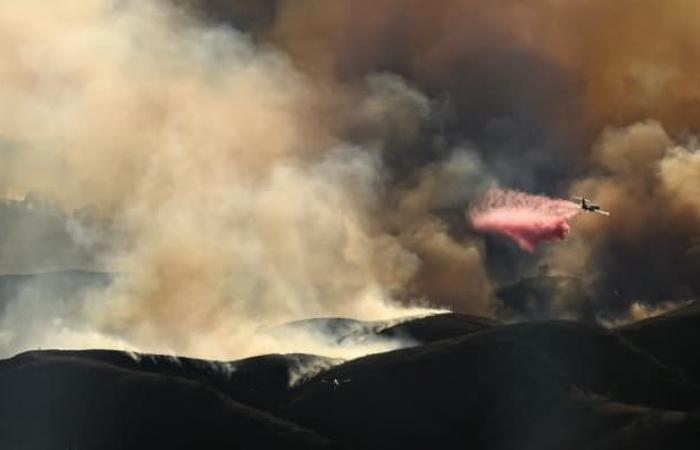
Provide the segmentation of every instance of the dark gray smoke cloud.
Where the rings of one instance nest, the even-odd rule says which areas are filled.
[[[508,186],[550,194],[585,194],[596,197],[615,213],[609,221],[585,217],[577,224],[571,242],[546,254],[524,255],[497,239],[485,238],[486,264],[492,280],[503,284],[540,273],[543,265],[551,272],[581,278],[594,301],[593,311],[615,315],[627,310],[629,305],[681,300],[698,294],[696,251],[699,229],[695,202],[686,200],[696,188],[694,132],[697,128],[699,92],[693,74],[697,72],[698,30],[692,25],[698,13],[691,3],[681,0],[658,3],[588,1],[550,2],[541,0],[493,2],[462,0],[430,2],[389,0],[324,2],[315,0],[279,1],[266,4],[266,27],[251,26],[252,33],[286,50],[302,70],[327,83],[354,86],[374,72],[396,73],[430,100],[430,115],[403,140],[391,136],[384,140],[384,161],[393,180],[389,190],[415,186],[423,171],[449,159],[454,146],[469,144],[486,176]],[[469,235],[468,224],[450,218],[458,216],[434,204],[425,209],[449,228],[451,237]],[[229,11],[217,20],[245,17],[231,1]]]

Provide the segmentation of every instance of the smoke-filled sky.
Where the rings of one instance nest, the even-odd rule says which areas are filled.
[[[700,115],[700,85],[695,81],[700,51],[700,6],[690,0],[645,1],[543,0],[486,2],[478,0],[271,0],[73,1],[6,0],[0,3],[0,190],[5,200],[0,223],[0,268],[6,273],[82,268],[120,274],[109,289],[88,294],[65,312],[20,295],[2,316],[7,353],[34,345],[113,345],[202,356],[231,357],[275,350],[276,345],[247,338],[259,326],[320,315],[379,319],[415,313],[414,307],[448,308],[476,314],[493,314],[497,287],[534,274],[545,264],[551,272],[583,278],[598,313],[624,316],[631,305],[650,305],[686,300],[700,290],[700,159],[695,132]],[[476,234],[465,217],[470,204],[493,184],[553,196],[585,195],[598,201],[612,216],[578,215],[567,240],[527,254],[505,240]],[[58,315],[61,326],[33,327],[30,336],[16,326],[18,316],[54,325]]]

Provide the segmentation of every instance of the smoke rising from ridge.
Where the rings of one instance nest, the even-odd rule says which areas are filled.
[[[50,258],[32,248],[29,227],[12,234],[26,244],[21,266],[0,261],[7,272],[55,269],[63,264],[120,273],[126,276],[104,292],[88,295],[76,310],[45,314],[49,324],[55,314],[71,317],[60,326],[110,338],[138,349],[230,358],[278,349],[278,344],[245,339],[257,326],[322,315],[378,319],[406,314],[405,305],[449,307],[464,312],[491,314],[495,286],[529,276],[543,263],[552,271],[583,278],[599,311],[623,316],[632,305],[674,301],[696,295],[698,262],[697,103],[698,12],[692,2],[514,1],[300,1],[228,2],[224,0],[130,1],[82,0],[66,5],[10,0],[0,4],[0,190],[5,198],[23,199],[32,192],[51,200],[69,226],[50,225],[71,236],[77,253]],[[607,220],[580,216],[566,241],[529,255],[510,244],[475,234],[464,214],[493,183],[551,196],[586,195],[614,214]]]
[[[67,6],[12,2],[0,6],[3,46],[8,54],[0,68],[4,82],[0,94],[15,111],[0,118],[1,134],[17,148],[6,156],[1,188],[7,193],[47,192],[64,210],[89,207],[116,222],[114,232],[105,234],[109,250],[98,255],[101,268],[124,275],[105,291],[86,297],[74,321],[86,334],[112,336],[138,349],[213,357],[241,356],[279,349],[279,343],[247,338],[261,325],[314,316],[340,315],[376,319],[412,314],[397,302],[418,304],[430,300],[415,287],[422,259],[413,248],[425,247],[432,260],[464,259],[460,267],[479,266],[479,254],[450,239],[442,228],[422,218],[421,235],[403,238],[387,231],[374,216],[379,210],[384,176],[380,155],[385,123],[402,131],[415,120],[406,105],[425,109],[423,96],[398,78],[376,75],[359,97],[366,107],[356,119],[377,144],[360,146],[335,137],[333,126],[320,119],[328,104],[344,98],[346,93],[316,92],[312,81],[296,70],[284,54],[252,44],[248,37],[228,27],[206,26],[163,3],[84,1]],[[454,246],[453,255],[442,256],[441,246]]]

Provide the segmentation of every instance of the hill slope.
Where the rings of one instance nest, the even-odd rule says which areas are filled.
[[[364,333],[413,339],[415,347],[371,355],[343,363],[312,355],[268,355],[236,361],[216,361],[104,351],[33,351],[0,362],[0,448],[56,448],[73,444],[81,448],[128,449],[179,448],[304,448],[411,449],[460,448],[499,449],[695,449],[700,443],[700,389],[694,376],[698,357],[694,345],[700,309],[690,306],[682,311],[614,330],[588,324],[562,321],[505,324],[460,314],[435,315],[383,327],[336,319],[330,321],[337,335]]]

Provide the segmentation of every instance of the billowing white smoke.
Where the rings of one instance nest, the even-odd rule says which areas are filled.
[[[89,206],[112,223],[100,268],[123,275],[108,289],[87,293],[76,306],[44,308],[30,295],[20,296],[4,314],[5,354],[38,346],[105,346],[210,357],[227,358],[280,350],[280,342],[266,337],[252,338],[260,325],[313,316],[334,315],[379,319],[412,313],[392,303],[393,294],[401,292],[419,269],[419,259],[374,223],[383,170],[377,152],[347,145],[333,136],[332,128],[322,120],[326,94],[297,72],[282,54],[252,45],[248,37],[232,29],[205,26],[159,2],[81,0],[67,3],[10,0],[0,3],[0,134],[15,150],[0,154],[0,192],[17,197],[36,190],[55,199],[65,211]],[[396,102],[397,92],[388,99],[377,96],[372,111],[382,110],[381,102]],[[20,321],[32,319],[45,327],[24,329]],[[324,350],[301,344],[296,350]],[[92,234],[87,241],[93,246],[98,235]]]

